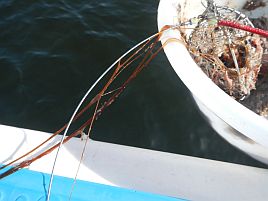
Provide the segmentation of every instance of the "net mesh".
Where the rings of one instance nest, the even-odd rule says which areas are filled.
[[[187,40],[188,44],[188,48],[196,62],[208,77],[216,84],[228,94],[236,99],[242,99],[250,94],[250,91],[255,88],[258,75],[261,67],[263,50],[261,43],[260,37],[258,36],[242,30],[226,27],[219,27],[215,21],[220,20],[227,20],[246,25],[253,26],[250,20],[243,13],[227,7],[218,7],[214,5],[208,5],[208,6],[197,25]]]

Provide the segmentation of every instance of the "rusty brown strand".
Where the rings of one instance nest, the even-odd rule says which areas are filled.
[[[95,112],[93,116],[88,120],[78,129],[63,140],[63,143],[65,143],[73,137],[77,136],[85,127],[92,124],[95,117],[102,113],[103,110],[114,102],[115,98],[119,96],[125,88],[128,83],[137,76],[137,75],[144,67],[148,65],[151,60],[162,50],[165,45],[172,41],[181,42],[181,40],[176,39],[172,38],[167,40],[160,48],[158,48],[156,52],[152,54],[152,50],[156,44],[159,40],[163,32],[164,31],[170,28],[170,26],[164,26],[161,30],[156,36],[158,36],[156,40],[152,43],[150,47],[150,51],[148,51],[143,59],[135,70],[127,80],[113,95],[102,107]],[[91,100],[89,104],[88,104],[75,116],[75,120],[78,118],[88,109],[95,103],[100,101],[101,98],[114,79],[117,77],[120,72],[120,69],[125,68],[131,64],[134,60],[138,59],[141,55],[139,55],[133,59],[133,57],[141,51],[150,41],[147,42],[135,52],[122,64],[119,61],[118,65],[113,74],[102,90]],[[0,175],[0,179],[29,165],[36,160],[50,153],[59,146],[59,142],[57,144],[48,149],[41,154],[38,155],[29,160],[24,161]],[[66,128],[66,123],[64,126],[39,145],[30,151],[18,158],[12,161],[3,167],[0,168],[2,169],[25,157],[39,148]]]
[[[147,52],[145,56],[138,66],[131,75],[115,93],[111,96],[107,102],[105,102],[103,106],[95,112],[93,116],[89,119],[81,126],[74,132],[68,136],[63,140],[63,143],[65,143],[71,139],[71,138],[76,136],[87,126],[92,124],[96,117],[97,116],[103,112],[105,108],[106,108],[113,103],[116,98],[122,93],[128,83],[137,76],[137,75],[159,52],[162,48],[162,46],[154,53],[152,54],[152,49],[155,48],[156,43],[159,41],[159,36],[156,41],[154,41],[151,47],[151,50]],[[0,177],[1,178],[5,177],[25,167],[30,165],[33,162],[46,155],[50,153],[59,146],[60,143],[57,143],[42,153],[36,156],[31,159],[24,161],[12,168],[1,174]],[[109,80],[100,92],[91,100],[89,104],[76,115],[76,119],[92,105],[101,98],[114,79],[117,75],[119,71],[122,67],[125,64],[129,65],[130,58],[122,64],[119,64],[115,70],[113,74]],[[55,133],[42,143],[33,149],[17,159],[16,159],[9,163],[9,165],[10,165],[28,155],[34,151],[39,148],[44,144],[62,131],[66,126],[66,125],[63,127]],[[132,58],[140,51],[136,51],[129,57]],[[150,56],[151,53],[152,55]]]
[[[37,146],[21,156],[13,160],[5,165],[0,167],[0,170],[6,168],[6,167],[11,165],[23,158],[24,158],[38,149],[49,141],[57,135],[61,133],[67,126],[67,124],[66,124],[48,138]],[[76,120],[85,112],[95,103],[101,98],[101,93],[98,93],[82,110],[75,116],[74,121]],[[122,65],[123,66],[144,48],[151,40],[149,40],[144,44],[137,50],[122,64],[120,64],[120,60],[118,66],[120,69]],[[133,61],[126,65],[126,67],[130,65]],[[115,78],[119,75],[117,75],[113,77]],[[163,32],[165,30],[164,28]],[[161,34],[161,32],[158,33]],[[138,59],[137,57],[136,59]]]

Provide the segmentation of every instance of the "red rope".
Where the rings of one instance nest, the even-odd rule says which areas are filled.
[[[267,30],[263,30],[258,28],[254,28],[250,26],[240,24],[232,21],[220,20],[218,22],[219,27],[220,26],[225,26],[234,28],[242,30],[256,34],[263,36],[268,38],[268,32]]]

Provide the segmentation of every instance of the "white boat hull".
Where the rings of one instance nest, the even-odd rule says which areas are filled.
[[[267,185],[268,187],[268,171],[264,169],[210,160],[144,149],[101,142],[90,140],[86,150],[85,155],[81,165],[77,179],[140,191],[166,196],[202,201],[241,200],[247,201],[254,200],[265,200],[268,196]],[[50,134],[42,132],[0,125],[0,133],[2,134],[0,144],[0,163],[4,164],[20,156],[50,136]],[[56,175],[72,178],[75,176],[81,155],[84,142],[77,138],[72,139],[62,147],[55,170]],[[28,169],[50,174],[55,156],[55,150],[53,152],[31,164]],[[53,142],[60,139],[59,135]]]

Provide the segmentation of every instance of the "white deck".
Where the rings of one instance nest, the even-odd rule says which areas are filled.
[[[85,158],[79,172],[78,178],[84,180],[117,186],[165,195],[193,200],[254,200],[268,200],[268,194],[267,188],[268,184],[268,170],[227,163],[174,154],[131,147],[101,142],[91,140],[87,147]],[[1,138],[0,145],[0,162],[5,163],[9,160],[15,158],[36,145],[50,135],[47,133],[12,127],[0,125]],[[55,174],[70,177],[74,177],[78,164],[83,143],[80,139],[74,139],[65,145],[60,153],[56,169]],[[55,151],[53,153],[32,164],[29,169],[50,173]]]

